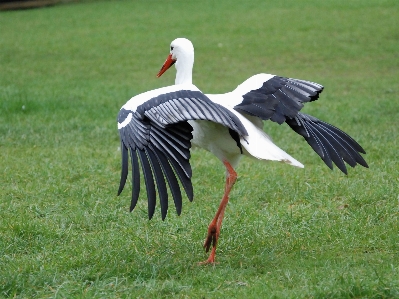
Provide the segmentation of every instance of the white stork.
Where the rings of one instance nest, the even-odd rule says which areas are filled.
[[[204,263],[214,263],[217,245],[225,209],[229,199],[229,194],[238,176],[234,169],[243,155],[250,156],[263,160],[279,161],[299,167],[303,165],[274,144],[270,138],[263,130],[263,121],[271,120],[280,124],[285,122],[297,133],[303,137],[329,168],[333,169],[333,161],[342,172],[347,173],[345,162],[353,168],[357,163],[368,168],[367,163],[359,153],[365,153],[362,147],[346,133],[335,127],[312,116],[299,112],[305,103],[317,100],[323,89],[322,85],[308,81],[282,77],[268,74],[258,74],[248,79],[231,92],[216,95],[204,94],[192,83],[192,70],[194,62],[194,47],[188,39],[178,38],[171,43],[169,55],[157,76],[161,76],[171,65],[175,64],[177,73],[174,85],[149,91],[133,97],[122,107],[118,115],[118,127],[121,139],[122,169],[118,195],[122,192],[128,176],[129,152],[132,168],[132,197],[130,211],[134,209],[139,198],[140,186],[140,171],[144,176],[148,201],[148,212],[149,220],[154,216],[157,194],[160,200],[162,219],[166,217],[168,206],[168,186],[179,216],[182,206],[182,197],[179,180],[189,200],[193,201],[192,170],[189,162],[190,150],[192,144],[212,152],[226,166],[226,178],[225,191],[219,207],[208,228],[208,233],[203,246],[208,252],[212,244],[212,249],[208,259]]]

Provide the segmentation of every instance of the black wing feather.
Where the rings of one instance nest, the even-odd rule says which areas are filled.
[[[329,166],[332,170],[332,165],[331,161],[333,161],[340,170],[346,174],[347,174],[347,170],[343,161],[347,162],[352,168],[358,164],[368,168],[367,163],[359,153],[360,152],[365,154],[364,150],[354,139],[344,132],[337,128],[312,116],[302,113],[298,113],[296,117],[291,119],[286,120],[287,124],[297,133],[305,138],[308,143],[323,160],[327,166]]]
[[[312,82],[289,78],[275,76],[263,83],[262,87],[256,90],[252,90],[245,94],[242,102],[234,107],[235,110],[259,117],[264,120],[271,120],[280,124],[284,122],[288,118],[293,118],[302,108],[306,102],[316,100],[323,89],[323,86]]]
[[[146,148],[146,152],[148,156],[149,160],[149,161],[154,172],[156,184],[157,184],[158,192],[160,199],[161,210],[162,220],[164,220],[166,216],[168,208],[168,194],[166,185],[163,173],[161,168],[158,162],[158,159],[154,153],[150,148]]]
[[[342,154],[344,160],[353,167],[356,165],[356,162],[364,167],[368,167],[367,163],[364,159],[358,152],[366,154],[365,150],[353,139],[349,135],[337,128],[331,125],[321,121],[319,126],[323,128],[328,131],[330,135],[335,137],[347,154],[346,155]],[[347,147],[351,148],[351,151],[347,150]],[[344,159],[348,159],[348,161],[346,160]]]
[[[142,150],[138,150],[138,156],[139,156],[143,171],[146,188],[148,200],[148,215],[149,219],[151,219],[154,213],[156,204],[156,193],[155,188],[154,179],[151,167],[147,156],[144,149]]]
[[[148,200],[148,215],[151,220],[155,210],[157,193],[160,199],[162,219],[166,218],[168,207],[168,185],[176,208],[177,214],[181,214],[182,204],[182,196],[179,181],[184,189],[189,200],[193,201],[193,189],[191,181],[192,171],[189,161],[192,135],[192,128],[187,120],[207,120],[219,123],[227,127],[231,132],[235,132],[235,136],[246,136],[247,132],[239,119],[227,109],[213,102],[200,91],[181,90],[173,92],[161,94],[150,99],[132,111],[123,107],[118,114],[119,131],[122,143],[122,163],[121,180],[118,195],[122,192],[127,176],[127,150],[131,152],[133,183],[131,210],[135,207],[139,196],[140,186],[140,178],[139,159],[145,182]]]
[[[168,182],[169,188],[170,188],[175,205],[177,214],[179,215],[181,214],[182,204],[182,197],[179,184],[174,172],[169,163],[166,157],[158,149],[154,148],[151,145],[150,149],[151,148],[156,156],[157,160],[163,171]]]
[[[123,189],[126,183],[127,178],[128,174],[128,149],[121,141],[121,153],[122,157],[121,174],[120,184],[119,186],[118,193],[117,195],[119,196]]]
[[[322,159],[325,163],[330,169],[333,169],[333,165],[328,151],[322,140],[320,139],[319,135],[314,132],[309,124],[305,122],[302,122],[302,124],[306,129],[306,131],[309,137],[307,140],[309,144]]]
[[[140,175],[139,164],[137,154],[137,152],[132,150],[130,152],[132,168],[132,198],[130,207],[130,211],[132,211],[135,207],[137,203],[139,197],[140,191]]]
[[[317,126],[313,123],[308,123],[307,125],[315,135],[317,135],[319,139],[322,143],[324,147],[326,155],[331,161],[329,161],[328,165],[331,165],[331,170],[332,168],[332,162],[334,162],[339,169],[344,173],[347,174],[347,170],[345,165],[341,157],[338,153],[336,147],[333,146],[332,141],[333,139],[329,138],[330,136],[320,131],[318,126]]]
[[[151,135],[151,142],[156,146],[159,148],[163,148],[167,154],[169,158],[170,158],[177,162],[179,166],[185,173],[186,177],[191,177],[192,173],[191,167],[188,160],[189,160],[190,156],[189,151],[183,152],[177,148],[176,148],[172,146],[168,146],[168,140],[165,140],[163,135],[159,131],[155,130],[154,129]]]
[[[333,148],[336,150],[341,158],[352,167],[356,166],[356,158],[352,156],[355,151],[350,152],[346,147],[348,147],[354,149],[347,143],[338,135],[332,131],[327,127],[320,122],[318,126],[318,129],[321,133],[326,135]]]
[[[169,159],[169,161],[179,178],[186,193],[189,200],[192,201],[193,199],[194,194],[193,193],[193,187],[191,181],[191,177],[187,177],[186,173],[184,171],[176,161],[177,160],[172,159],[167,155]]]

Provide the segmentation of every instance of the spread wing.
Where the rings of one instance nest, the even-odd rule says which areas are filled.
[[[261,87],[252,90],[248,90],[242,95],[243,101],[234,107],[235,110],[251,115],[256,116],[264,120],[270,120],[281,124],[285,122],[297,133],[304,137],[308,143],[321,158],[329,168],[333,168],[333,161],[342,172],[348,174],[344,161],[353,167],[357,164],[368,167],[367,163],[359,153],[365,154],[364,149],[351,137],[341,130],[312,116],[300,112],[305,103],[317,100],[323,89],[322,85],[313,82],[270,75],[267,78],[264,73],[249,79],[253,81],[263,77],[266,78]],[[251,87],[251,81],[246,84]],[[245,81],[242,90],[246,83]]]
[[[243,101],[234,107],[235,110],[259,117],[263,120],[271,120],[280,124],[286,121],[287,118],[294,118],[303,107],[306,102],[317,100],[324,87],[319,84],[307,81],[296,79],[273,76],[270,79],[266,80],[260,88],[253,90],[248,90],[248,92],[242,95]]]
[[[130,210],[134,210],[140,193],[140,167],[144,177],[148,200],[148,213],[150,220],[155,212],[157,190],[160,201],[162,220],[166,217],[168,206],[168,186],[174,201],[177,213],[181,214],[182,200],[179,181],[184,189],[190,201],[193,199],[193,190],[191,181],[192,171],[189,163],[192,134],[192,128],[187,120],[208,120],[222,124],[240,135],[247,135],[245,128],[237,117],[224,107],[213,102],[200,91],[186,90],[180,90],[157,95],[147,100],[134,111],[126,108],[121,109],[118,116],[118,125],[121,141],[122,163],[121,177],[118,195],[123,191],[128,175],[129,153],[132,166],[132,198]]]

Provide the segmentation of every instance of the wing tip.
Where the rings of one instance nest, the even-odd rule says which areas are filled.
[[[304,137],[307,142],[329,168],[333,171],[333,164],[346,175],[348,174],[346,163],[353,168],[358,164],[364,167],[369,168],[367,163],[360,153],[365,153],[364,149],[351,137],[348,134],[332,125],[322,121],[312,116],[298,112],[298,115],[293,119],[286,122],[295,132]],[[302,126],[304,130],[301,129]]]

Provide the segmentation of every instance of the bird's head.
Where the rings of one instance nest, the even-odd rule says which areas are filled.
[[[170,53],[164,63],[157,75],[159,77],[174,64],[176,63],[176,67],[177,69],[179,64],[184,65],[191,65],[191,69],[194,62],[194,49],[193,45],[189,39],[183,38],[177,38],[171,42],[170,47]]]

